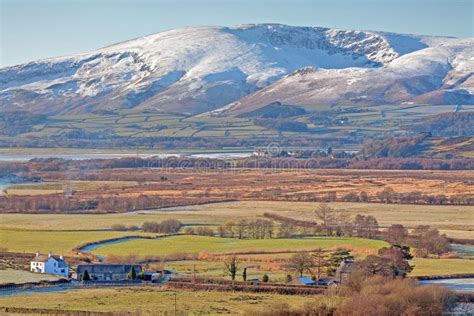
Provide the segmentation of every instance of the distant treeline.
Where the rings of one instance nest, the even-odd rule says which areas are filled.
[[[57,147],[64,148],[125,149],[133,148],[171,150],[182,148],[203,150],[202,149],[222,150],[222,148],[256,148],[266,146],[270,143],[277,142],[282,147],[294,147],[311,148],[322,147],[329,142],[335,147],[343,147],[350,145],[359,144],[357,140],[343,137],[325,138],[323,141],[308,134],[308,136],[294,138],[282,136],[278,137],[259,136],[248,138],[218,137],[138,137],[119,136],[108,130],[97,132],[92,132],[85,129],[78,129],[72,132],[68,132],[63,135],[53,135],[40,138],[15,137],[0,139],[0,147],[49,148],[53,148]]]
[[[110,159],[75,160],[67,160],[55,158],[41,159],[34,159],[28,162],[0,162],[0,176],[6,176],[16,174],[20,172],[49,171],[92,170],[123,168],[184,168],[207,169],[224,169],[233,168],[268,169],[272,168],[277,169],[371,169],[394,170],[474,170],[474,159],[470,158],[448,159],[422,158],[376,158],[370,159],[318,157],[314,158],[302,158],[280,157],[276,158],[266,157],[256,157],[228,160],[205,158],[178,157],[152,158],[126,157],[128,158]]]
[[[0,212],[5,213],[96,213],[125,212],[137,210],[152,209],[175,206],[202,204],[228,201],[224,199],[217,199],[194,197],[187,198],[183,197],[171,198],[164,198],[159,196],[153,195],[125,196],[127,197],[113,196],[81,197],[73,197],[62,194],[51,194],[47,195],[23,196],[12,195],[0,196]]]
[[[420,133],[420,132],[429,133],[434,136],[454,137],[461,136],[470,136],[474,135],[474,111],[469,112],[458,112],[438,114],[428,118],[421,123],[413,126],[409,129],[413,131]]]

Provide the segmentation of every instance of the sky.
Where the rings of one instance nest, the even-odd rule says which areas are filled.
[[[386,31],[416,34],[453,36],[458,37],[474,37],[473,32],[474,0],[154,0],[0,0],[0,68],[44,58],[74,54],[94,50],[111,44],[162,31],[187,26],[217,25],[228,26],[246,23],[278,23],[303,26],[317,26],[353,29]]]

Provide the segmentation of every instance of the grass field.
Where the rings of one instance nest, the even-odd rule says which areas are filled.
[[[45,182],[30,184],[17,184],[9,186],[7,190],[4,190],[10,195],[37,195],[63,193],[71,190],[74,191],[84,191],[93,190],[97,192],[106,191],[112,189],[120,189],[128,187],[132,187],[137,185],[137,181],[53,181],[49,182]]]
[[[445,205],[441,206],[425,205],[391,204],[367,203],[329,203],[336,211],[336,213],[353,216],[357,214],[371,215],[377,218],[380,225],[387,225],[398,223],[413,228],[419,225],[430,225],[441,229],[465,231],[467,235],[474,233],[474,223],[472,220],[474,216],[474,206],[457,206]],[[307,220],[315,220],[314,211],[321,204],[312,202],[260,201],[241,201],[237,202],[219,203],[195,206],[174,208],[175,211],[186,212],[194,211],[202,216],[217,216],[224,214],[236,218],[242,218],[250,216],[260,216],[267,212],[271,212],[290,217]]]
[[[226,216],[218,216],[216,220],[209,216],[203,216],[190,212],[185,213],[175,212],[158,211],[156,212],[139,212],[111,214],[0,214],[0,230],[4,229],[13,230],[11,229],[22,230],[47,230],[58,231],[69,230],[73,231],[110,229],[113,224],[123,224],[127,226],[135,225],[140,226],[146,221],[161,221],[167,219],[178,219],[185,224],[215,224],[226,220]]]
[[[463,274],[474,274],[474,259],[433,259],[415,258],[409,263],[415,266],[414,270],[413,270],[410,275],[413,276],[444,275]]]
[[[20,270],[7,269],[5,270],[0,270],[0,284],[7,283],[17,283],[36,282],[44,280],[58,280],[60,277],[52,275],[46,274],[31,273],[31,272]]]
[[[250,219],[261,218],[266,211],[294,218],[308,220],[316,220],[314,210],[321,204],[310,202],[260,201],[241,201],[238,202],[215,203],[204,205],[171,208],[153,211],[142,211],[118,214],[0,214],[0,229],[59,230],[75,230],[108,229],[114,224],[136,225],[141,226],[144,221],[160,221],[165,219],[174,218],[179,220],[186,224],[203,224],[216,225],[229,221],[236,221],[241,218]],[[337,213],[352,216],[357,214],[372,215],[376,217],[380,225],[387,225],[399,223],[411,228],[421,225],[430,225],[444,231],[449,237],[474,239],[474,223],[472,219],[474,215],[474,207],[445,205],[441,206],[367,203],[349,203],[330,203]]]
[[[13,230],[0,230],[0,247],[5,248],[11,252],[19,252],[34,253],[38,251],[45,253],[52,252],[59,255],[71,255],[73,248],[85,243],[106,239],[121,237],[129,235],[144,235],[153,236],[157,234],[151,234],[136,232],[80,231],[75,232],[71,231],[35,231]]]
[[[300,307],[307,302],[324,301],[331,304],[325,296],[289,296],[273,294],[262,294],[201,291],[187,291],[183,290],[173,291],[167,291],[154,287],[141,287],[139,288],[129,288],[85,289],[54,293],[23,295],[11,297],[0,297],[0,306],[34,308],[40,308],[64,310],[77,310],[99,312],[118,312],[123,311],[134,312],[140,315],[174,315],[174,294],[176,293],[178,315],[208,315],[223,314],[240,315],[244,314],[251,315],[257,311],[262,311],[278,303],[287,303],[293,307]]]
[[[346,247],[352,249],[367,252],[379,249],[387,244],[382,241],[354,238],[332,237],[320,237],[297,239],[265,239],[257,240],[213,237],[197,236],[177,236],[155,240],[131,240],[126,242],[100,247],[93,252],[100,255],[119,255],[138,254],[144,256],[151,255],[166,255],[178,253],[199,253],[203,252],[214,253],[234,253],[268,251],[274,251],[291,252],[295,250],[310,250],[318,248],[331,249],[339,247]]]
[[[214,227],[228,221],[262,218],[264,212],[270,212],[298,219],[315,220],[314,211],[320,203],[273,201],[269,202],[257,201],[241,201],[126,213],[112,214],[0,214],[0,246],[12,252],[52,252],[65,255],[73,255],[72,249],[87,242],[133,235],[155,235],[138,232],[124,232],[104,231],[114,224],[134,225],[140,226],[146,221],[159,221],[172,218],[177,219],[188,225],[207,225]],[[353,238],[320,238],[243,240],[213,237],[181,236],[156,240],[134,240],[102,247],[95,250],[95,254],[122,256],[132,255],[145,256],[165,256],[178,253],[201,254],[239,253],[252,251],[285,252],[280,254],[259,254],[240,256],[246,265],[260,265],[260,268],[249,272],[261,277],[262,273],[267,273],[276,280],[282,280],[285,272],[265,264],[275,259],[287,258],[294,250],[313,250],[319,247],[326,248],[347,247],[353,249],[357,257],[376,252],[376,249],[384,246],[385,242]],[[458,238],[474,238],[474,225],[471,220],[474,209],[466,206],[444,206],[356,203],[330,203],[337,213],[349,215],[364,214],[375,216],[381,225],[401,223],[409,227],[425,224],[440,228],[451,236]],[[415,259],[413,275],[438,275],[458,273],[472,273],[474,260],[454,259]],[[189,274],[195,263],[200,274],[216,276],[223,276],[221,261],[207,261],[167,262],[167,268]]]

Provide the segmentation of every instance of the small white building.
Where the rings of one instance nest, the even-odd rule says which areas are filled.
[[[35,258],[30,262],[30,268],[31,272],[39,273],[43,273],[63,276],[64,277],[69,277],[69,267],[64,260],[63,256],[58,257],[54,256],[50,253],[47,255],[43,255],[37,251]]]

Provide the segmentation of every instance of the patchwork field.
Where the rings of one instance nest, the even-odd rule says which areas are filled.
[[[248,219],[261,218],[265,212],[274,213],[288,217],[305,220],[316,220],[314,211],[322,203],[309,202],[262,201],[239,201],[180,207],[115,214],[0,214],[0,229],[31,230],[99,230],[109,229],[115,224],[133,225],[140,226],[146,221],[161,221],[167,219],[177,219],[187,225],[218,225],[230,221],[237,221],[241,219]],[[474,207],[470,206],[445,205],[441,206],[429,205],[421,205],[336,202],[329,205],[339,214],[354,216],[358,214],[369,215],[376,217],[380,225],[384,226],[399,223],[411,228],[421,225],[430,225],[441,230],[452,238],[474,239]]]
[[[367,106],[333,105],[329,106],[319,104],[304,106],[306,112],[288,119],[306,124],[306,129],[288,130],[257,123],[259,116],[235,117],[205,115],[191,116],[153,112],[146,113],[129,110],[91,114],[52,116],[44,118],[31,124],[26,132],[22,131],[14,137],[0,137],[5,143],[26,145],[32,138],[41,141],[50,138],[60,139],[64,147],[74,147],[77,139],[93,143],[98,140],[118,138],[135,140],[162,137],[168,137],[178,142],[178,148],[191,148],[196,147],[194,140],[199,141],[205,139],[198,148],[212,148],[255,149],[264,147],[279,138],[302,138],[306,139],[298,148],[319,146],[326,147],[330,144],[339,150],[357,150],[361,148],[364,141],[375,137],[405,134],[413,125],[420,124],[434,115],[444,113],[452,113],[457,107],[450,105],[381,105]],[[472,146],[468,148],[457,148],[448,152],[435,141],[426,152],[427,155],[436,154],[439,150],[438,156],[455,153],[460,157],[473,157]],[[464,105],[460,112],[469,112],[473,110],[473,105]],[[188,138],[183,144],[178,141],[183,138]],[[43,146],[51,146],[51,143],[45,142]],[[101,142],[102,146],[107,147],[107,142]],[[141,148],[149,147],[141,143]],[[287,150],[295,149],[288,146]],[[225,142],[228,146],[221,146]]]
[[[145,221],[161,221],[167,219],[177,219],[188,226],[207,225],[215,230],[216,226],[229,221],[263,218],[263,213],[269,212],[297,219],[308,220],[315,220],[314,211],[321,203],[272,201],[239,201],[126,213],[110,214],[0,214],[0,246],[8,251],[33,253],[37,251],[73,255],[72,249],[87,242],[134,235],[156,236],[156,234],[128,231],[110,231],[111,225],[118,224],[141,226]],[[333,248],[344,246],[354,251],[356,257],[364,256],[385,245],[380,241],[352,238],[322,238],[243,240],[227,238],[192,236],[180,236],[155,240],[133,240],[122,243],[100,247],[93,253],[105,256],[125,257],[131,255],[142,257],[149,256],[166,256],[187,253],[197,255],[204,260],[196,261],[175,261],[166,263],[168,268],[188,274],[195,268],[202,275],[223,276],[222,262],[213,260],[212,255],[227,253],[257,253],[238,256],[246,265],[260,267],[252,272],[258,277],[265,273],[278,280],[283,280],[285,275],[283,271],[273,264],[299,250],[313,250],[318,247]],[[439,206],[363,203],[330,203],[337,213],[353,216],[357,214],[374,215],[382,226],[396,223],[400,223],[412,228],[422,224],[436,227],[456,238],[474,238],[474,228],[472,222],[473,208],[468,206]],[[417,259],[412,262],[416,266],[413,275],[432,275],[460,273],[472,273],[474,260],[464,259]],[[206,258],[206,254],[211,254],[210,258]]]
[[[369,202],[380,202],[379,194],[385,190],[393,190],[394,194],[412,194],[420,196],[443,196],[447,199],[452,198],[460,200],[472,198],[474,194],[474,171],[408,171],[319,169],[248,169],[244,168],[224,170],[208,169],[205,165],[199,169],[175,168],[152,168],[145,164],[142,168],[125,169],[127,168],[97,170],[35,171],[34,175],[42,178],[45,182],[32,185],[19,185],[7,190],[7,195],[14,196],[36,195],[51,196],[51,193],[57,193],[61,196],[73,193],[75,198],[94,199],[99,195],[103,197],[136,198],[141,195],[159,198],[161,202],[153,205],[157,207],[175,205],[179,202],[190,204],[206,201],[238,200],[243,201],[273,201],[296,202],[328,200],[343,201],[348,194],[359,195],[364,192],[367,196]],[[121,208],[110,210],[118,212],[127,210]],[[362,203],[362,207],[368,207]]]

